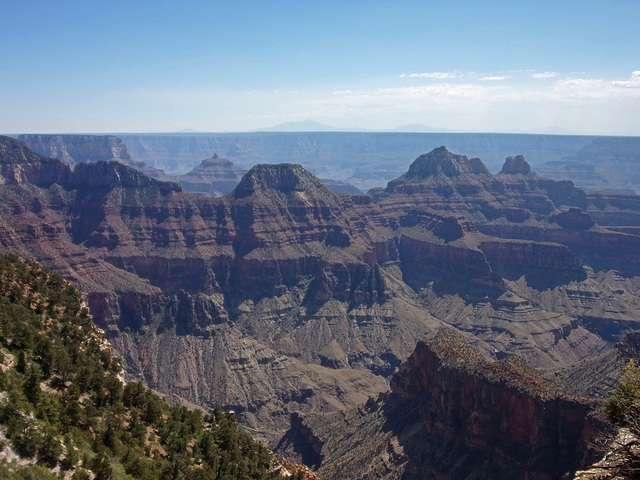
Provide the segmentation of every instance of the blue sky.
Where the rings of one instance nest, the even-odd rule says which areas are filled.
[[[509,1],[306,1],[127,1],[1,0],[0,35],[4,55],[0,72],[0,133],[40,132],[44,133],[165,132],[192,129],[200,131],[245,131],[293,121],[313,120],[340,128],[389,129],[416,123],[453,131],[514,132],[570,131],[577,133],[640,135],[640,4],[637,0],[579,1],[567,0],[519,2]]]

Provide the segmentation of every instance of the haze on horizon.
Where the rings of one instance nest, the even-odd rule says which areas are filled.
[[[168,1],[106,2],[69,0],[53,2],[5,0],[0,21],[0,39],[4,47],[4,66],[0,81],[0,133],[71,133],[209,131],[248,131],[285,123],[312,120],[341,129],[385,130],[415,123],[446,131],[609,134],[613,135],[640,135],[640,5],[636,0],[539,2],[401,1],[362,0],[313,2],[215,1],[172,2]]]

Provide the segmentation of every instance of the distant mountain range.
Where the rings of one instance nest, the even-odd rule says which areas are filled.
[[[427,126],[419,123],[408,124],[393,128],[387,129],[368,129],[356,127],[342,128],[328,125],[312,120],[306,120],[302,121],[297,121],[287,122],[270,127],[252,130],[258,132],[408,132],[425,133],[452,132],[452,130]]]

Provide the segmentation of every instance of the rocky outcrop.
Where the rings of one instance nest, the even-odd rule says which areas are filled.
[[[516,156],[512,156],[507,158],[504,164],[500,173],[505,174],[512,175],[516,174],[525,175],[529,174],[531,172],[531,168],[522,155],[518,155]]]
[[[325,197],[335,198],[335,195],[330,192],[322,183],[319,179],[312,175],[299,165],[283,164],[277,165],[258,165],[252,168],[242,179],[237,186],[233,193],[235,198],[240,198],[269,190],[276,190],[282,193],[302,192],[306,192],[315,197],[319,193]]]
[[[200,195],[217,196],[230,193],[236,186],[247,171],[238,167],[229,160],[221,158],[215,154],[211,158],[203,160],[200,164],[184,175],[176,177],[175,181],[181,185],[186,191]]]
[[[53,158],[43,157],[34,153],[24,143],[8,137],[0,136],[0,184],[19,184],[28,183],[39,186],[48,186],[55,183],[63,184],[69,181],[71,170],[58,160]]]
[[[441,437],[443,442],[459,441],[470,450],[480,450],[495,459],[496,479],[502,467],[512,472],[518,471],[530,478],[561,478],[566,472],[591,464],[605,452],[591,449],[602,423],[589,416],[593,406],[577,400],[564,397],[559,388],[545,381],[529,367],[516,359],[487,362],[458,334],[450,330],[440,332],[429,344],[419,343],[415,351],[392,380],[392,391],[396,394],[416,401],[420,424],[425,434],[434,434]]]
[[[389,189],[393,189],[394,185],[405,183],[418,182],[428,177],[442,175],[448,177],[456,177],[462,174],[488,175],[489,171],[479,158],[468,159],[466,155],[457,155],[450,152],[443,145],[424,155],[419,156],[411,165],[408,172],[397,180],[390,182]]]
[[[559,479],[599,459],[605,451],[594,447],[596,438],[611,429],[593,410],[593,404],[563,395],[557,386],[543,379],[530,367],[517,358],[488,362],[454,330],[441,330],[430,342],[420,344],[392,379],[392,393],[369,401],[358,409],[339,414],[309,416],[292,420],[290,429],[276,447],[283,452],[312,456],[319,463],[318,472],[322,478],[347,479],[364,472],[367,478],[388,479],[396,478],[413,479],[425,478],[450,479],[497,478]]]

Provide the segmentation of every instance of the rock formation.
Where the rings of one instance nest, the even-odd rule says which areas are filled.
[[[290,429],[277,446],[281,452],[299,456],[314,464],[322,478],[345,479],[357,477],[383,479],[400,478],[409,479],[432,478],[442,479],[503,478],[559,479],[599,459],[605,452],[594,446],[599,436],[612,430],[593,410],[593,404],[564,395],[557,386],[543,379],[530,367],[517,358],[488,362],[455,331],[442,329],[429,343],[420,342],[413,353],[393,377],[390,394],[384,395],[355,410],[327,415],[312,415],[305,419],[293,415]]]
[[[48,186],[56,183],[61,184],[68,183],[70,176],[70,169],[55,159],[40,156],[28,148],[21,142],[12,141],[8,139],[0,143],[0,184],[24,184],[28,183],[39,186]]]
[[[231,161],[221,158],[216,154],[211,158],[203,160],[200,164],[184,175],[176,177],[175,181],[181,185],[185,190],[198,195],[217,196],[231,192],[237,185],[246,171],[234,165]]]

